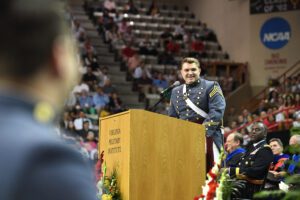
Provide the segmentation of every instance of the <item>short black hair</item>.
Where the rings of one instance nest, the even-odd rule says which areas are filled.
[[[27,78],[36,73],[41,67],[49,62],[53,45],[56,39],[60,36],[68,32],[68,23],[67,25],[64,9],[65,3],[61,0],[0,0],[0,25],[1,29],[0,34],[0,74],[6,76],[22,78]]]

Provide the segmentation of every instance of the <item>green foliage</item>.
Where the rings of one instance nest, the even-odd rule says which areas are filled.
[[[121,200],[121,196],[120,191],[118,185],[117,174],[117,170],[115,169],[113,169],[113,171],[110,176],[104,176],[102,188],[103,193],[102,198],[102,199],[113,200]]]

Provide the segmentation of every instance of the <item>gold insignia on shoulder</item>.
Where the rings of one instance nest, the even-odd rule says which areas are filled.
[[[35,107],[33,112],[34,118],[38,121],[42,123],[46,123],[52,120],[54,120],[53,119],[55,115],[54,111],[52,107],[49,103],[43,102],[38,102]]]
[[[222,92],[220,88],[218,86],[214,85],[214,86],[210,93],[209,94],[210,98],[211,98],[218,93],[223,97],[224,97]]]

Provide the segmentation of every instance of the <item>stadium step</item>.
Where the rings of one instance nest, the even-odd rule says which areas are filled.
[[[96,37],[90,37],[91,42],[94,47],[106,47],[107,49],[107,45],[106,44],[102,42],[102,40],[99,35]]]
[[[75,19],[76,19],[81,22],[85,21],[84,22],[90,21],[90,20],[87,15],[75,15]]]
[[[95,30],[96,32],[96,29],[94,25],[90,22],[82,22],[81,25],[84,29],[89,30]]]
[[[126,80],[126,76],[122,75],[121,76],[117,75],[111,75],[109,76],[113,84],[114,83],[126,83],[127,81]]]
[[[119,95],[122,100],[123,103],[124,101],[124,104],[129,104],[133,105],[137,104],[137,105],[141,103],[138,101],[138,97],[137,95],[125,94],[121,94]]]
[[[109,52],[109,50],[107,48],[103,47],[97,47],[95,48],[98,56],[106,56],[113,57],[114,56],[113,53]]]
[[[111,64],[116,64],[116,63],[113,56],[109,57],[111,56],[100,56],[102,55],[99,56],[98,54],[97,58],[99,63],[102,64],[110,65]]]
[[[86,30],[86,33],[88,37],[99,37],[99,35],[97,31],[95,30]]]
[[[133,104],[129,103],[130,104],[124,104],[125,107],[129,109],[143,109],[144,111],[145,107],[145,103],[139,103],[141,102]]]
[[[136,95],[137,97],[138,93],[137,92],[133,92],[131,88],[131,86],[125,86],[119,85],[117,89],[118,94],[123,95],[129,95],[127,94]]]
[[[117,74],[117,75],[122,73],[126,73],[121,71],[120,72],[120,68],[119,65],[110,65],[109,67],[108,65],[109,74]],[[101,64],[100,61],[99,63]]]
[[[73,8],[71,13],[75,16],[86,16],[86,15],[85,11],[81,8],[77,8],[73,10]]]

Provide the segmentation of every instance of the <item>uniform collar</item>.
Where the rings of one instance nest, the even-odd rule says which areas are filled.
[[[266,141],[264,139],[256,143],[253,143],[253,146],[256,148],[257,147],[264,142]]]
[[[186,84],[188,88],[192,88],[197,86],[201,84],[201,82],[200,78],[194,82],[190,84]]]

